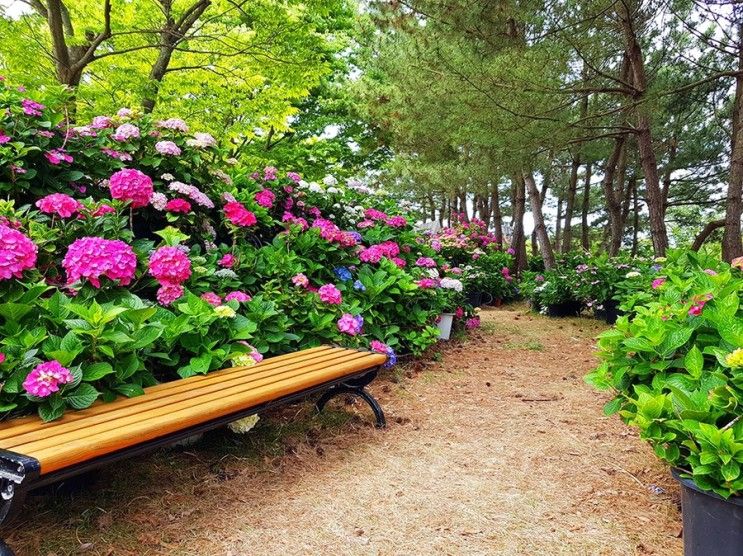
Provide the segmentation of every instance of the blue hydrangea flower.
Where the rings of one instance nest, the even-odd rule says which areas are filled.
[[[354,289],[362,292],[366,291],[366,287],[364,285],[360,280],[356,280],[353,285]]]
[[[351,272],[348,268],[344,267],[335,267],[334,272],[338,278],[342,281],[350,281],[353,277]]]
[[[384,368],[389,368],[393,366],[397,363],[397,357],[395,351],[390,347],[388,347],[387,352],[388,357],[388,361],[385,363]]]

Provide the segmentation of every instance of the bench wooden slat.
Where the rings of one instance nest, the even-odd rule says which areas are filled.
[[[148,388],[144,397],[120,400],[109,404],[101,404],[84,411],[71,413],[56,422],[45,424],[37,420],[35,430],[28,430],[28,419],[16,425],[11,421],[3,426],[0,446],[36,458],[40,463],[43,475],[113,452],[151,440],[330,382],[358,372],[384,364],[386,355],[336,348],[299,351],[302,356],[269,359],[253,367],[228,369],[205,376],[193,377],[165,385]],[[14,431],[15,426],[24,427]],[[21,435],[14,434],[23,430]]]
[[[2,448],[23,453],[29,449],[36,449],[83,437],[95,426],[111,426],[107,424],[115,420],[118,426],[132,420],[141,420],[145,412],[149,417],[172,411],[172,406],[179,404],[196,405],[206,400],[220,397],[224,391],[234,387],[246,389],[269,384],[305,373],[318,370],[367,355],[359,352],[339,349],[325,351],[314,357],[297,362],[293,361],[279,365],[257,365],[250,367],[235,367],[212,373],[210,381],[196,381],[194,377],[178,381],[182,387],[177,390],[155,391],[155,387],[146,389],[145,397],[131,398],[68,414],[79,418],[73,420],[64,418],[41,426],[37,418],[35,428],[2,441]]]
[[[119,399],[114,403],[98,402],[88,409],[67,413],[63,418],[43,425],[36,416],[16,419],[0,425],[0,448],[9,449],[19,444],[18,440],[26,433],[51,435],[77,421],[112,412],[120,412],[122,408],[142,406],[141,397]],[[233,374],[240,372],[245,367],[233,367],[205,375],[200,375],[153,386],[145,389],[149,399],[154,400],[152,396],[157,395],[158,403],[168,396],[187,391],[192,391],[205,385],[226,380]],[[251,368],[262,373],[295,365],[310,364],[317,361],[326,361],[340,353],[348,353],[347,349],[322,346],[291,354],[273,357]],[[297,356],[304,353],[302,357]]]

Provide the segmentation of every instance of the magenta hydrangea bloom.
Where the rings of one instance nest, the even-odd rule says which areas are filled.
[[[338,331],[351,336],[355,336],[361,333],[363,325],[363,317],[359,315],[355,316],[349,313],[344,313],[337,322]]]
[[[235,265],[236,260],[235,256],[230,253],[227,253],[222,257],[218,260],[217,264],[224,268],[231,268]]]
[[[103,129],[111,126],[112,122],[111,118],[107,116],[95,116],[91,122],[90,127],[96,129]]]
[[[53,165],[58,165],[62,162],[71,163],[74,161],[73,157],[61,149],[53,149],[53,150],[45,152],[44,155],[48,162]]]
[[[165,206],[165,210],[172,213],[189,213],[191,210],[191,204],[187,201],[183,199],[177,198],[171,200],[167,202]]]
[[[420,288],[425,289],[432,289],[438,287],[438,281],[432,278],[424,278],[417,281],[416,283]]]
[[[202,299],[208,303],[213,306],[217,306],[221,305],[222,301],[220,296],[213,292],[206,292],[201,295],[201,300]]]
[[[9,142],[13,139],[11,137],[7,135],[1,130],[0,131],[0,144],[4,144]]]
[[[365,210],[364,213],[365,217],[370,220],[377,220],[386,221],[388,217],[385,213],[376,209],[371,208]]]
[[[129,245],[120,240],[109,240],[98,237],[83,237],[73,242],[69,247],[61,265],[66,271],[69,284],[85,278],[96,288],[101,287],[100,278],[106,277],[122,286],[129,285],[135,276],[137,261],[135,253]]]
[[[27,376],[23,383],[23,387],[26,392],[33,396],[42,398],[47,397],[54,393],[59,391],[61,385],[72,383],[74,379],[68,368],[63,367],[57,360],[51,360],[37,365]]]
[[[38,200],[35,204],[43,213],[50,214],[54,214],[62,218],[69,218],[81,211],[83,207],[80,202],[68,195],[60,193],[55,193],[46,196]]]
[[[251,296],[241,291],[232,291],[227,294],[223,300],[227,301],[248,302],[252,300]]]
[[[480,327],[481,323],[480,318],[479,316],[474,316],[476,317],[469,318],[465,323],[466,328],[469,329],[474,329]]]
[[[277,175],[278,171],[277,168],[270,166],[264,168],[264,172],[263,179],[266,181],[271,181],[277,179]]]
[[[376,340],[372,340],[370,344],[370,349],[375,352],[380,353],[387,353],[388,349],[389,349],[387,345],[384,343],[380,341]]]
[[[7,280],[13,277],[20,278],[25,270],[34,268],[36,263],[38,248],[29,238],[19,231],[12,228],[4,224],[0,224],[0,280]]]
[[[112,214],[116,212],[116,209],[111,206],[104,203],[96,209],[91,216],[97,218],[106,214]]]
[[[42,112],[45,108],[45,105],[42,104],[27,98],[23,99],[21,103],[24,114],[31,116],[41,116]]]
[[[175,156],[179,156],[181,153],[181,149],[173,141],[165,140],[164,141],[160,141],[155,144],[155,148],[157,152],[164,155]]]
[[[322,301],[326,303],[331,304],[338,305],[342,303],[342,297],[341,293],[335,285],[331,284],[325,284],[319,288],[318,293]]]
[[[434,268],[437,266],[435,261],[432,258],[428,257],[421,257],[416,260],[416,266],[427,268]]]
[[[407,226],[407,221],[405,217],[401,216],[391,216],[386,221],[387,225],[396,228],[402,228]]]
[[[653,289],[657,289],[661,287],[666,281],[666,277],[661,277],[654,279],[652,282],[652,287]]]
[[[296,183],[298,183],[301,181],[301,177],[298,173],[294,172],[287,172],[286,177]]]
[[[178,284],[163,284],[157,291],[157,299],[160,304],[164,306],[168,306],[184,295],[184,289],[182,285]]]
[[[154,251],[150,257],[149,266],[149,273],[162,285],[179,285],[186,281],[191,275],[191,262],[187,254],[183,252],[180,248],[173,246],[163,246]]]
[[[257,222],[255,215],[240,203],[236,201],[229,201],[224,208],[224,212],[227,219],[234,225],[242,227],[247,227],[255,225]]]
[[[270,189],[264,189],[257,193],[256,193],[254,198],[257,204],[261,206],[266,208],[270,208],[273,206],[275,199],[275,195]]]
[[[124,201],[130,201],[133,208],[140,208],[145,206],[149,203],[154,191],[151,178],[142,172],[136,169],[123,169],[114,173],[109,180],[109,186],[112,198]]]

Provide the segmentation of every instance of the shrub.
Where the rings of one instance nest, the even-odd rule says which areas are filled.
[[[634,315],[620,317],[615,328],[599,336],[601,365],[585,378],[598,389],[614,391],[614,398],[604,407],[607,414],[618,413],[624,421],[638,428],[642,438],[650,442],[659,457],[692,479],[701,489],[714,491],[725,498],[743,493],[743,422],[741,418],[743,355],[743,308],[741,301],[743,278],[740,271],[717,261],[710,267],[708,260],[693,253],[675,253],[664,263],[662,280],[653,283],[649,276],[642,283],[648,297],[633,305]]]

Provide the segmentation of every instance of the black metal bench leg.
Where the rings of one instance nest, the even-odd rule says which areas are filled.
[[[359,387],[346,385],[339,385],[329,389],[320,397],[316,403],[317,411],[321,412],[329,400],[334,397],[341,394],[351,394],[357,396],[366,402],[371,408],[374,413],[376,422],[375,424],[377,428],[382,428],[386,427],[386,422],[383,410],[375,398],[367,391],[363,387]]]
[[[38,461],[22,454],[0,449],[0,524],[12,518],[14,514],[22,505],[30,483],[37,479],[40,473],[40,466]],[[0,538],[0,556],[14,556],[14,551]]]

